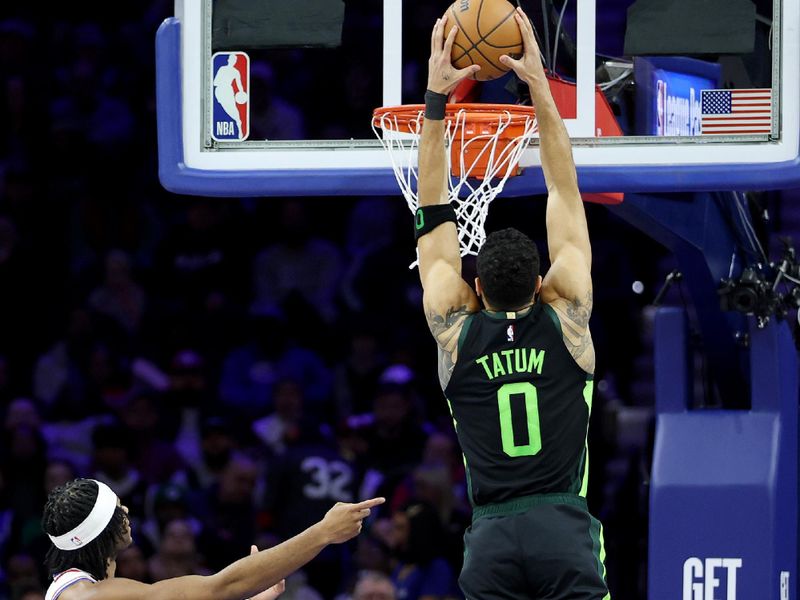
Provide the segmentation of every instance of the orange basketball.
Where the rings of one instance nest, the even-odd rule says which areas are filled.
[[[519,58],[523,52],[523,44],[520,30],[514,17],[515,7],[506,0],[456,0],[448,9],[448,30],[454,23],[459,28],[452,49],[452,64],[459,69],[476,63],[482,67],[473,78],[482,81],[486,81],[498,78],[509,70],[499,60],[500,56],[507,54],[513,58]]]

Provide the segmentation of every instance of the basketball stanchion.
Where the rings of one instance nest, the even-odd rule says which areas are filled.
[[[446,112],[445,140],[448,153],[451,176],[448,180],[448,197],[456,211],[461,256],[477,254],[486,239],[484,227],[490,202],[502,191],[507,180],[521,173],[519,160],[531,137],[537,130],[534,107],[502,104],[448,104]],[[375,109],[371,125],[378,139],[389,154],[396,179],[410,210],[414,213],[418,206],[418,147],[424,112],[424,105],[403,105]]]

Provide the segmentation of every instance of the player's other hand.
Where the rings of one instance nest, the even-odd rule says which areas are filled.
[[[524,48],[524,53],[520,59],[514,59],[507,55],[502,55],[499,60],[506,66],[514,70],[518,77],[529,84],[547,84],[546,80],[539,47],[536,41],[530,20],[521,8],[517,8],[514,17],[520,29]]]
[[[459,27],[454,25],[448,30],[446,29],[448,18],[446,13],[442,18],[438,19],[433,29],[431,41],[431,53],[428,68],[428,78],[427,89],[440,94],[448,94],[464,79],[471,76],[481,68],[477,64],[457,70],[452,64],[451,59],[452,46]]]
[[[273,586],[251,597],[249,600],[274,600],[280,596],[285,590],[285,579],[283,579]],[[251,545],[251,549],[250,554],[252,555],[258,553],[258,549],[255,545]]]
[[[355,504],[345,503],[338,503],[331,508],[319,524],[323,531],[328,543],[342,543],[354,537],[360,533],[362,526],[362,521],[369,516],[371,508],[384,503],[386,498],[375,498]]]

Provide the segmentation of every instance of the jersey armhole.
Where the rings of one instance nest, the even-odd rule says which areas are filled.
[[[543,304],[543,310],[549,317],[558,331],[559,335],[563,336],[560,320],[557,314],[553,308],[548,304]]]
[[[82,581],[88,581],[91,583],[96,583],[96,581],[89,577],[84,576],[75,579],[65,584],[56,591],[50,599],[51,600],[58,600],[62,594],[75,584]]]
[[[458,340],[457,345],[458,355],[460,358],[461,351],[463,344],[466,339],[466,336],[469,329],[472,321],[476,313],[468,315],[463,324]]]

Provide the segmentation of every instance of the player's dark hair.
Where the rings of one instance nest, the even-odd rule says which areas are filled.
[[[535,243],[528,236],[513,228],[508,228],[489,234],[477,257],[477,273],[481,283],[485,297],[493,307],[499,310],[511,310],[522,306],[530,301],[534,293],[540,267],[539,253]]]
[[[99,581],[107,577],[106,571],[110,561],[115,557],[125,537],[128,518],[122,508],[117,507],[104,531],[93,540],[84,546],[74,550],[64,551],[52,545],[45,556],[45,563],[51,576],[72,568],[77,568],[87,572]],[[42,521],[42,527],[46,534],[55,536],[62,535],[79,525],[89,514],[93,508],[98,495],[98,487],[95,481],[79,478],[55,488],[49,495],[44,510]]]

